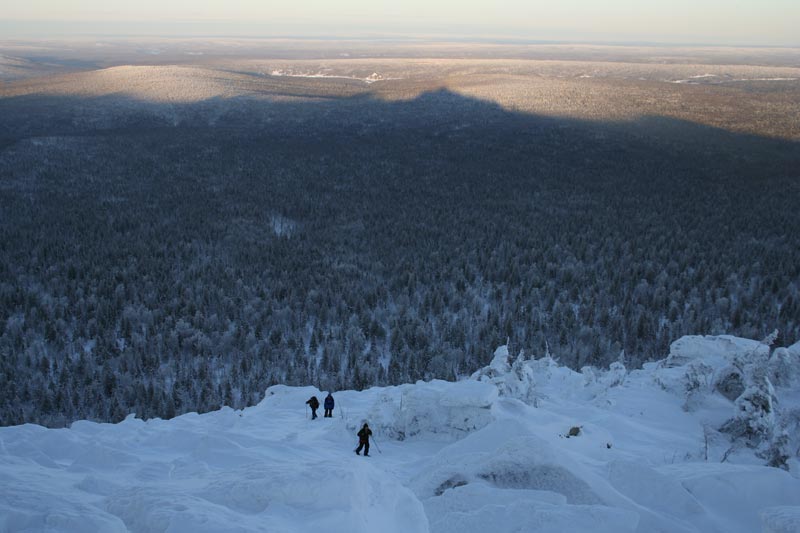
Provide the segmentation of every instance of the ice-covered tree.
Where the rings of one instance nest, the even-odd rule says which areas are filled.
[[[777,339],[778,331],[776,330],[761,341],[759,346],[743,355],[737,356],[733,364],[741,376],[744,390],[735,400],[735,415],[722,426],[721,431],[731,435],[734,447],[741,444],[758,450],[758,455],[766,460],[771,466],[784,467],[789,457],[788,448],[788,436],[781,426],[777,411],[777,398],[774,387],[769,376],[769,348]]]

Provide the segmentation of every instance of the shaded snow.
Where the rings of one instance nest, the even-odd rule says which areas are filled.
[[[778,506],[765,508],[761,513],[763,533],[795,533],[800,530],[800,507],[794,506]]]

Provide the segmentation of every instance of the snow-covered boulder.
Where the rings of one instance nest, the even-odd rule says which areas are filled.
[[[423,498],[440,495],[450,489],[472,483],[484,484],[503,489],[535,490],[560,494],[567,503],[586,505],[601,504],[602,500],[587,483],[571,470],[565,459],[547,442],[521,430],[519,426],[508,420],[495,422],[478,432],[442,450],[431,462],[431,468],[425,470],[412,481],[411,487],[419,497]]]
[[[768,362],[769,372],[770,379],[775,386],[788,387],[800,387],[800,341],[787,348],[779,347],[774,350]]]
[[[729,335],[709,336],[699,336],[694,335],[680,337],[670,345],[670,351],[666,361],[666,366],[682,366],[694,360],[701,360],[706,364],[717,367],[725,366],[733,362],[736,357],[745,357],[751,354],[755,354],[765,357],[769,354],[769,346],[759,341],[741,338]]]
[[[565,531],[621,532],[635,532],[640,519],[636,512],[608,505],[601,493],[603,489],[592,474],[575,463],[557,447],[531,434],[529,430],[512,420],[500,420],[444,448],[429,461],[410,482],[410,487],[422,501],[431,520],[431,531],[436,533],[474,531],[544,531],[554,533]]]
[[[426,512],[432,517],[430,527],[431,533],[462,533],[470,531],[559,533],[570,532],[615,533],[632,533],[637,531],[638,518],[635,513],[621,509],[598,505],[569,505],[557,494],[548,491],[501,489],[483,484],[472,483],[449,490],[437,497],[424,501]]]
[[[766,363],[770,355],[770,347],[768,342],[740,338],[728,335],[718,336],[684,336],[672,343],[669,355],[664,361],[657,363],[654,375],[657,382],[663,389],[685,398],[685,409],[690,410],[697,408],[703,401],[705,396],[714,391],[731,402],[735,402],[752,386],[755,379],[756,370]]]
[[[440,380],[435,380],[428,382],[420,381],[413,385],[406,385],[385,389],[367,413],[365,419],[369,420],[372,427],[377,427],[383,435],[400,440],[421,435],[434,435],[446,438],[459,438],[471,432],[484,427],[492,421],[491,409],[498,396],[498,389],[489,383],[467,380],[453,383]],[[362,419],[351,421],[352,427],[360,426]]]
[[[457,435],[462,435],[483,427],[491,422],[491,406],[498,394],[497,389],[487,384],[471,381],[452,383],[436,380],[429,383],[418,382],[415,387],[406,388],[403,392],[395,424],[399,434],[408,437],[423,433]]]

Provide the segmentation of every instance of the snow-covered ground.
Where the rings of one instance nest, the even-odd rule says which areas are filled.
[[[387,78],[378,73],[374,72],[367,76],[363,77],[335,74],[328,72],[323,72],[319,71],[313,72],[296,72],[292,70],[275,69],[270,72],[270,76],[281,77],[316,78],[343,79],[361,81],[367,84],[374,83],[380,81],[397,80],[402,78],[391,77]]]
[[[728,420],[741,415],[748,387],[731,400],[729,370],[750,356],[768,361],[772,401],[770,423],[789,439],[784,448],[798,448],[798,428],[789,422],[800,406],[798,371],[800,346],[770,352],[768,345],[731,337],[687,337],[674,343],[669,358],[629,373],[619,363],[606,373],[587,369],[578,374],[548,359],[509,358],[506,348],[499,348],[491,365],[465,381],[421,383],[362,391],[336,391],[334,417],[311,420],[304,402],[312,395],[325,396],[314,388],[271,387],[261,404],[238,412],[227,408],[203,415],[187,414],[169,421],[128,419],[118,425],[81,422],[57,430],[28,425],[0,429],[0,531],[132,532],[459,532],[705,532],[800,532],[800,465],[794,452],[786,469],[767,467],[755,442],[733,446],[730,435],[717,431]],[[356,432],[367,419],[376,437],[369,457],[355,455]]]

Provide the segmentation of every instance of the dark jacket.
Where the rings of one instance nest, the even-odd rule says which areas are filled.
[[[372,432],[370,428],[365,426],[357,433],[360,442],[365,443],[369,442],[369,436],[371,436]]]
[[[332,410],[334,407],[334,398],[330,394],[325,398],[324,403],[324,409],[328,410]]]
[[[317,409],[319,406],[319,402],[315,395],[310,398],[310,399],[305,402],[307,404],[313,409]]]

